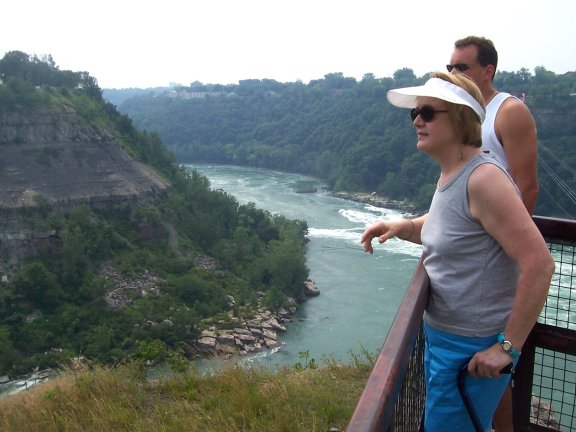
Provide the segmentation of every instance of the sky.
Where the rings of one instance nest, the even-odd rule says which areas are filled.
[[[576,70],[576,0],[496,0],[443,2],[428,0],[101,0],[18,0],[4,2],[1,9],[0,40],[0,58],[14,50],[37,56],[51,55],[60,70],[85,71],[95,78],[101,88],[138,88],[163,87],[175,84],[187,85],[196,81],[206,84],[235,84],[244,79],[271,79],[281,82],[308,81],[322,78],[328,73],[339,73],[359,80],[368,72],[378,78],[391,77],[395,71],[406,67],[412,69],[417,76],[444,69],[450,58],[455,40],[470,35],[485,36],[493,41],[499,53],[499,70],[515,72],[525,67],[533,73],[535,67],[542,66],[557,74]]]

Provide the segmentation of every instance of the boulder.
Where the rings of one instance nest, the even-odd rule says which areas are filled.
[[[234,347],[235,345],[235,339],[234,335],[230,334],[220,334],[216,339],[218,343],[222,344],[222,345]]]
[[[531,423],[543,426],[549,429],[560,431],[560,425],[555,416],[554,410],[550,404],[543,401],[538,397],[533,395],[531,400],[530,421]]]
[[[308,278],[304,283],[304,294],[309,297],[314,297],[319,295],[320,291],[312,280]]]
[[[250,330],[245,328],[240,328],[238,327],[233,329],[234,334],[252,335],[251,331]]]
[[[268,321],[268,322],[272,328],[276,330],[281,332],[285,332],[287,331],[286,327],[282,325],[274,318],[273,318]]]
[[[229,358],[230,357],[236,353],[236,350],[234,346],[225,345],[223,344],[217,343],[216,345],[216,349],[217,353],[225,358]]]
[[[275,332],[268,330],[264,330],[262,336],[266,339],[270,339],[276,341],[277,339],[277,335]]]
[[[264,342],[265,346],[269,349],[272,349],[280,346],[280,343],[275,340],[266,338],[265,337]]]
[[[216,347],[216,338],[210,337],[202,337],[198,340],[197,344],[200,349],[205,350],[214,350]]]
[[[263,331],[259,328],[250,328],[249,331],[250,329],[251,334],[255,336],[256,337],[261,337],[263,333]]]
[[[249,344],[253,344],[259,339],[252,335],[238,334],[236,334],[235,337],[237,340],[241,341],[244,345]]]
[[[207,330],[203,330],[201,333],[201,338],[207,337],[208,338],[214,338],[214,340],[217,336],[215,331]]]

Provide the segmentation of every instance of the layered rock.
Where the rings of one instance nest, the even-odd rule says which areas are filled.
[[[65,211],[79,204],[104,207],[123,206],[131,202],[141,202],[151,200],[168,190],[170,185],[151,168],[133,159],[109,132],[84,120],[71,108],[17,111],[0,111],[0,146],[2,150],[0,161],[0,216],[2,223],[0,230],[0,271],[14,263],[41,251],[50,250],[57,238],[56,231],[38,231],[33,220],[45,218],[51,210]]]
[[[3,154],[0,172],[0,208],[4,209],[28,207],[37,207],[44,204],[72,203],[78,201],[91,201],[129,198],[142,194],[165,189],[170,185],[155,173],[153,169],[133,159],[109,132],[82,120],[73,109],[68,108],[60,110],[41,110],[21,112],[0,112],[0,142]]]

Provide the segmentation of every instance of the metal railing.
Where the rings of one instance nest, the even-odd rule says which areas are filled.
[[[533,218],[545,239],[556,262],[556,268],[547,301],[540,318],[523,347],[523,351],[513,379],[514,420],[515,430],[520,432],[535,431],[576,431],[575,397],[576,391],[576,221],[539,217]],[[423,367],[423,341],[422,318],[428,298],[429,280],[420,260],[411,280],[397,314],[347,428],[347,432],[401,431],[414,432],[422,430],[425,396],[425,387]]]

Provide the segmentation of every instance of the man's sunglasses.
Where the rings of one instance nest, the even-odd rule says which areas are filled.
[[[419,108],[412,108],[410,112],[410,116],[413,122],[419,115],[423,121],[427,123],[432,121],[434,118],[436,113],[443,112],[449,112],[446,110],[436,110],[430,106],[426,105]]]
[[[448,72],[452,72],[453,68],[454,69],[459,72],[463,72],[469,69],[473,66],[478,66],[480,65],[461,63],[459,63],[454,65],[450,64],[446,65]]]

